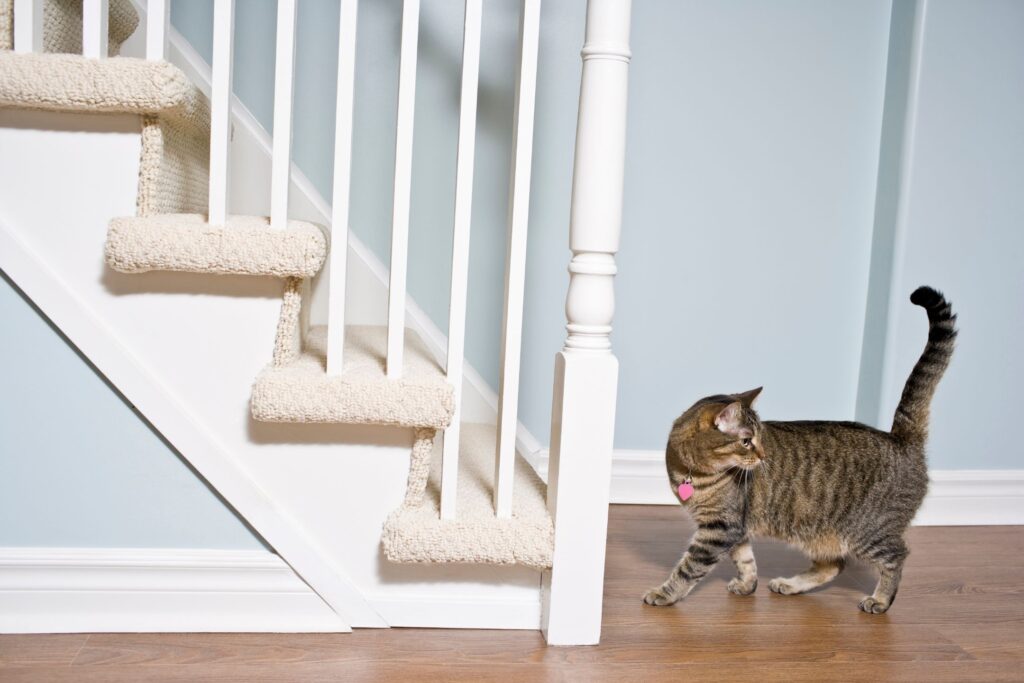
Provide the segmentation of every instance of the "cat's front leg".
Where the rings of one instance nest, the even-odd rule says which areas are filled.
[[[757,569],[751,543],[749,538],[745,538],[733,547],[730,552],[731,558],[736,567],[738,575],[727,583],[727,591],[739,595],[751,595],[756,589],[758,584]]]
[[[674,604],[688,595],[701,579],[709,573],[718,562],[722,554],[730,550],[746,536],[742,531],[729,528],[721,521],[712,525],[699,527],[689,547],[666,581],[662,585],[647,591],[643,598],[646,605],[665,606]]]

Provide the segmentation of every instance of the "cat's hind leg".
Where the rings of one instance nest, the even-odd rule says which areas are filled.
[[[815,559],[811,567],[803,573],[787,578],[780,577],[773,579],[769,582],[769,589],[776,593],[784,595],[792,595],[804,593],[831,581],[842,571],[845,565],[845,560],[841,558],[833,559]]]
[[[859,604],[861,610],[870,614],[882,614],[890,608],[898,591],[903,565],[908,554],[905,544],[901,538],[879,546],[879,550],[873,553],[868,558],[879,572],[879,581],[872,595],[864,597]]]
[[[727,583],[727,591],[739,595],[751,595],[756,589],[758,584],[757,569],[750,539],[746,538],[731,549],[730,556],[737,569],[738,575]]]

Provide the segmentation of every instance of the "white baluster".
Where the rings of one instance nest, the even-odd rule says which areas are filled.
[[[387,354],[386,370],[388,378],[398,379],[401,375],[403,363],[406,284],[408,257],[408,231],[411,191],[412,158],[419,10],[419,0],[404,0],[403,11],[397,121],[389,292]]]
[[[342,0],[340,10],[335,132],[334,171],[331,217],[331,248],[329,256],[329,300],[327,354],[327,375],[337,376],[342,374],[345,330],[345,309],[350,193],[355,70],[358,0]]]
[[[555,523],[553,570],[544,575],[542,628],[549,644],[566,645],[597,644],[600,634],[611,464],[613,444],[618,364],[611,352],[610,337],[614,308],[613,280],[621,226],[629,46],[630,0],[588,0],[588,7],[574,167],[570,225],[570,280],[566,306],[568,338],[556,358],[547,502]]]
[[[14,51],[20,53],[43,52],[43,0],[14,0]]]
[[[466,314],[473,179],[481,33],[482,0],[466,0],[465,11],[459,130],[456,176],[452,266],[446,370],[448,382],[453,386],[455,397],[455,409],[451,424],[444,434],[442,461],[441,500],[440,517],[447,519],[455,518],[456,508]]]
[[[233,37],[234,0],[215,0],[214,5],[213,59],[211,81],[211,120],[209,194],[209,223],[215,225],[226,224],[229,180],[229,156],[231,121]]]
[[[108,44],[109,0],[84,0],[82,11],[82,35],[83,57],[95,59],[108,57]]]
[[[295,45],[296,0],[278,0],[276,60],[275,60],[274,129],[272,149],[271,198],[271,228],[282,229],[287,228],[290,176],[290,152],[292,139],[293,69]]]
[[[540,18],[540,0],[523,0],[520,30],[520,61],[518,66],[513,147],[512,172],[506,263],[505,304],[501,356],[502,373],[500,378],[495,477],[495,507],[498,518],[511,517],[515,458],[522,329],[525,283],[526,254],[533,139],[536,79]]]
[[[146,60],[162,61],[167,58],[168,35],[170,0],[148,0],[146,11]]]

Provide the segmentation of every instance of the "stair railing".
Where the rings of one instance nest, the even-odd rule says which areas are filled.
[[[566,303],[567,339],[556,357],[547,502],[555,524],[554,570],[545,574],[543,627],[550,644],[596,644],[600,633],[604,562],[618,368],[609,342],[614,308],[613,282],[621,225],[630,11],[630,0],[588,0],[570,218],[570,279]],[[522,0],[516,86],[497,436],[495,446],[494,506],[497,517],[511,517],[512,505],[530,185],[540,23],[540,0]],[[470,235],[483,0],[465,0],[465,7],[446,373],[455,393],[455,416],[443,439],[440,517],[454,519],[456,511]],[[340,375],[344,356],[345,289],[351,171],[358,0],[341,0],[335,130],[326,373]],[[388,379],[402,378],[417,49],[420,0],[404,0],[397,117],[386,366]],[[235,0],[214,0],[209,197],[209,223],[222,226],[228,219],[230,116]],[[296,15],[296,0],[278,0],[271,186],[271,226],[284,229],[288,218]],[[14,51],[43,51],[43,0],[15,0]],[[98,58],[107,56],[109,0],[83,0],[83,56]],[[169,27],[169,0],[147,0],[145,55],[150,60],[166,59]]]

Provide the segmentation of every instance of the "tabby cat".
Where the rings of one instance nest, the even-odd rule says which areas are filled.
[[[813,565],[801,574],[769,581],[771,591],[785,595],[801,594],[834,579],[843,570],[846,558],[854,557],[873,564],[880,577],[873,594],[860,600],[860,609],[871,614],[883,614],[894,602],[908,550],[903,535],[926,494],[928,479],[925,452],[931,398],[951,358],[957,332],[950,304],[934,289],[920,286],[909,299],[926,309],[930,325],[927,345],[907,381],[889,433],[854,422],[762,422],[752,406],[761,388],[739,394],[710,396],[699,400],[674,422],[665,454],[671,489],[696,522],[698,530],[669,579],[644,595],[644,603],[660,606],[671,605],[685,597],[726,553],[735,564],[739,575],[726,585],[730,593],[749,595],[757,588],[757,572],[750,540],[752,535],[771,536],[791,543],[808,554]]]

